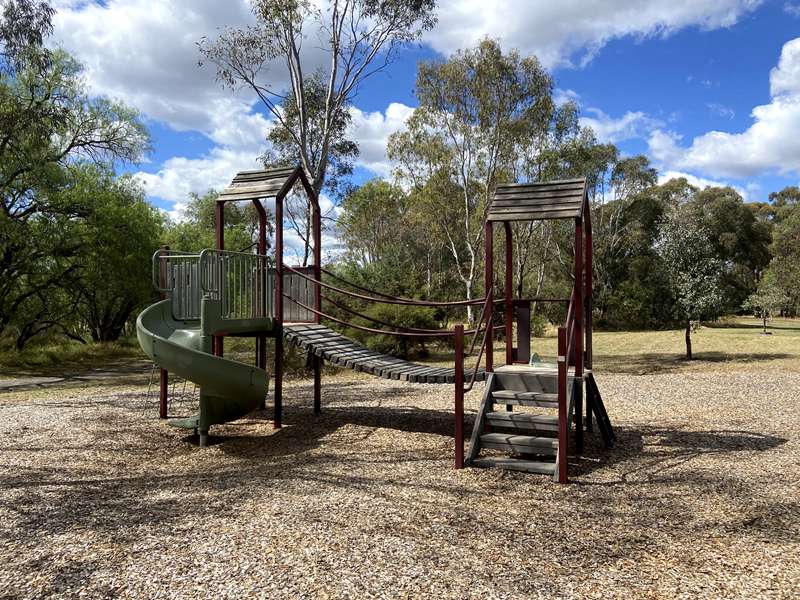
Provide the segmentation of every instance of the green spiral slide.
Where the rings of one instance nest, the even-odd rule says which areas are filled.
[[[198,430],[201,447],[207,444],[209,426],[227,422],[240,418],[260,406],[268,391],[268,375],[265,370],[211,354],[211,335],[204,331],[200,321],[179,321],[173,318],[171,300],[167,299],[150,306],[140,314],[137,320],[137,338],[144,352],[160,367],[196,383],[200,389],[200,412],[195,418],[170,420],[170,425]]]

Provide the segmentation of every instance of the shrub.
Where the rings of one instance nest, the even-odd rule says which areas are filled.
[[[368,319],[356,318],[352,321],[359,326],[388,330],[398,328],[441,329],[441,324],[435,319],[434,312],[429,308],[398,305],[376,304],[361,312],[368,317],[392,325],[380,325]],[[387,335],[371,333],[355,328],[348,328],[346,334],[371,349],[380,352],[406,358],[414,354],[421,356],[427,355],[426,344],[435,338],[427,338]]]

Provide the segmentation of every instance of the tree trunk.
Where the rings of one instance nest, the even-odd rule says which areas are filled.
[[[767,315],[765,312],[762,317],[763,319],[763,333],[766,334],[767,332]]]
[[[692,350],[691,335],[691,321],[687,320],[685,332],[686,356],[686,360],[693,360]]]
[[[467,308],[467,322],[471,327],[474,323],[474,316],[472,304],[468,304],[466,308]],[[466,289],[466,297],[467,301],[472,300],[472,288],[473,280],[464,281]]]

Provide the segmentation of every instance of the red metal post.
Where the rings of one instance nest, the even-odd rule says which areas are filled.
[[[314,278],[317,282],[321,281],[321,262],[322,258],[321,247],[321,214],[318,199],[313,196],[313,248],[314,270]],[[313,409],[315,414],[321,413],[321,381],[322,359],[315,355],[312,360],[312,364],[314,373],[314,399]],[[318,282],[315,286],[315,308],[318,312],[322,310],[321,301],[321,286]],[[320,324],[321,320],[320,314],[315,314],[315,322]]]
[[[159,369],[160,380],[159,395],[159,419],[166,419],[168,415],[168,372],[164,369]]]
[[[274,402],[274,429],[282,427],[282,378],[283,356],[283,268],[283,197],[279,195],[276,199],[275,224],[275,320],[276,325],[275,332],[275,379]]]
[[[559,483],[567,483],[568,477],[567,468],[568,434],[567,411],[567,378],[568,374],[567,365],[567,333],[565,327],[559,327],[558,332],[558,412],[559,419],[558,424],[558,439],[557,462],[556,466],[558,475],[557,479]]]
[[[224,201],[217,201],[215,206],[216,244],[218,250],[224,250]],[[224,353],[224,344],[222,336],[214,336],[212,344],[214,355],[222,357]]]
[[[258,254],[262,256],[266,255],[267,241],[267,216],[265,208],[260,200],[252,200],[253,204],[258,212],[259,220],[258,247]],[[261,289],[261,294],[256,293],[256,298],[259,303],[258,310],[258,314],[263,317],[266,316],[266,300],[265,287],[261,285],[264,280],[264,273],[261,267],[260,261],[255,275],[259,280],[259,284],[254,287],[257,290]],[[256,366],[262,369],[266,370],[266,335],[259,335],[256,339]],[[259,407],[263,411],[266,407],[266,396]]]
[[[583,277],[583,225],[582,218],[576,219],[575,234],[575,311],[574,316],[575,320],[574,335],[572,342],[574,346],[575,366],[575,375],[574,392],[575,396],[574,409],[576,449],[579,453],[583,451],[583,368],[584,361],[583,348],[583,323],[584,315],[583,298],[584,294]]]
[[[160,367],[159,372],[159,418],[166,419],[168,415],[168,371]],[[168,260],[159,259],[159,284],[161,288],[165,288],[168,271]],[[161,247],[161,255],[168,255],[169,246],[165,245]],[[162,300],[166,299],[166,293],[161,291],[160,296]]]
[[[584,199],[585,243],[585,303],[584,307],[585,313],[585,344],[584,361],[586,369],[591,370],[593,363],[593,277],[593,246],[591,216],[591,209],[587,195]],[[594,401],[594,396],[587,385],[586,402],[586,430],[591,432],[593,428],[592,419],[592,409]]]
[[[454,401],[455,423],[455,468],[460,469],[464,467],[464,352],[464,328],[463,324],[457,324],[454,329],[455,333],[455,397]]]
[[[593,351],[592,339],[593,333],[592,310],[593,312],[593,241],[590,208],[587,198],[584,209],[585,221],[585,313],[585,364],[587,369],[592,369]]]
[[[513,266],[512,228],[510,222],[504,222],[505,240],[505,326],[506,348],[506,365],[513,364],[513,303],[512,299],[513,295]]]
[[[487,219],[485,226],[485,294],[489,299],[487,309],[487,325],[490,329],[487,338],[485,370],[488,372],[493,372],[493,329],[493,299],[494,295],[493,290],[493,223]]]

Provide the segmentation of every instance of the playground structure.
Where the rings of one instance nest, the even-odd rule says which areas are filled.
[[[220,195],[216,205],[216,248],[189,254],[162,248],[153,256],[153,280],[163,299],[141,313],[136,323],[141,346],[160,368],[160,417],[167,418],[167,378],[170,371],[200,385],[200,413],[192,419],[170,419],[170,425],[196,430],[205,446],[210,425],[234,420],[264,405],[268,386],[266,338],[274,337],[273,426],[283,426],[282,391],[284,340],[306,351],[314,377],[314,413],[322,411],[321,370],[323,362],[386,378],[414,383],[454,385],[455,466],[486,466],[550,474],[559,482],[567,482],[569,431],[573,426],[575,451],[582,452],[584,432],[597,426],[607,447],[615,437],[592,372],[592,263],[590,211],[585,180],[498,185],[485,221],[485,296],[479,299],[441,302],[395,297],[354,285],[321,268],[321,216],[317,196],[299,167],[240,172]],[[571,218],[575,223],[575,256],[574,287],[570,298],[512,300],[512,222]],[[353,324],[323,312],[323,300],[359,317],[366,317],[322,293],[323,289],[361,300],[411,306],[446,307],[481,306],[480,319],[471,331],[458,324],[451,331],[399,327],[373,319],[376,328]],[[455,363],[452,369],[424,366],[372,351],[325,326],[321,319],[376,333],[417,338],[454,338]],[[307,268],[284,265],[283,203],[292,191],[305,193],[311,207],[313,264]],[[567,321],[558,331],[558,362],[554,365],[530,364],[530,301],[567,303]],[[224,209],[227,202],[251,201],[260,215],[257,254],[224,250]],[[256,338],[255,366],[224,359],[224,338],[231,335]],[[502,223],[505,235],[505,298],[494,299],[494,223]],[[485,379],[486,385],[466,455],[464,428],[464,394]],[[267,255],[267,212],[261,200],[275,199],[275,232],[274,257]],[[495,368],[492,344],[496,328],[505,332],[505,364]],[[511,458],[481,457],[482,450],[502,450],[511,454]],[[503,325],[494,326],[495,304],[503,304]],[[478,349],[474,368],[466,372],[464,357]],[[506,411],[495,410],[495,404],[505,405]],[[514,347],[514,321],[518,341]]]

